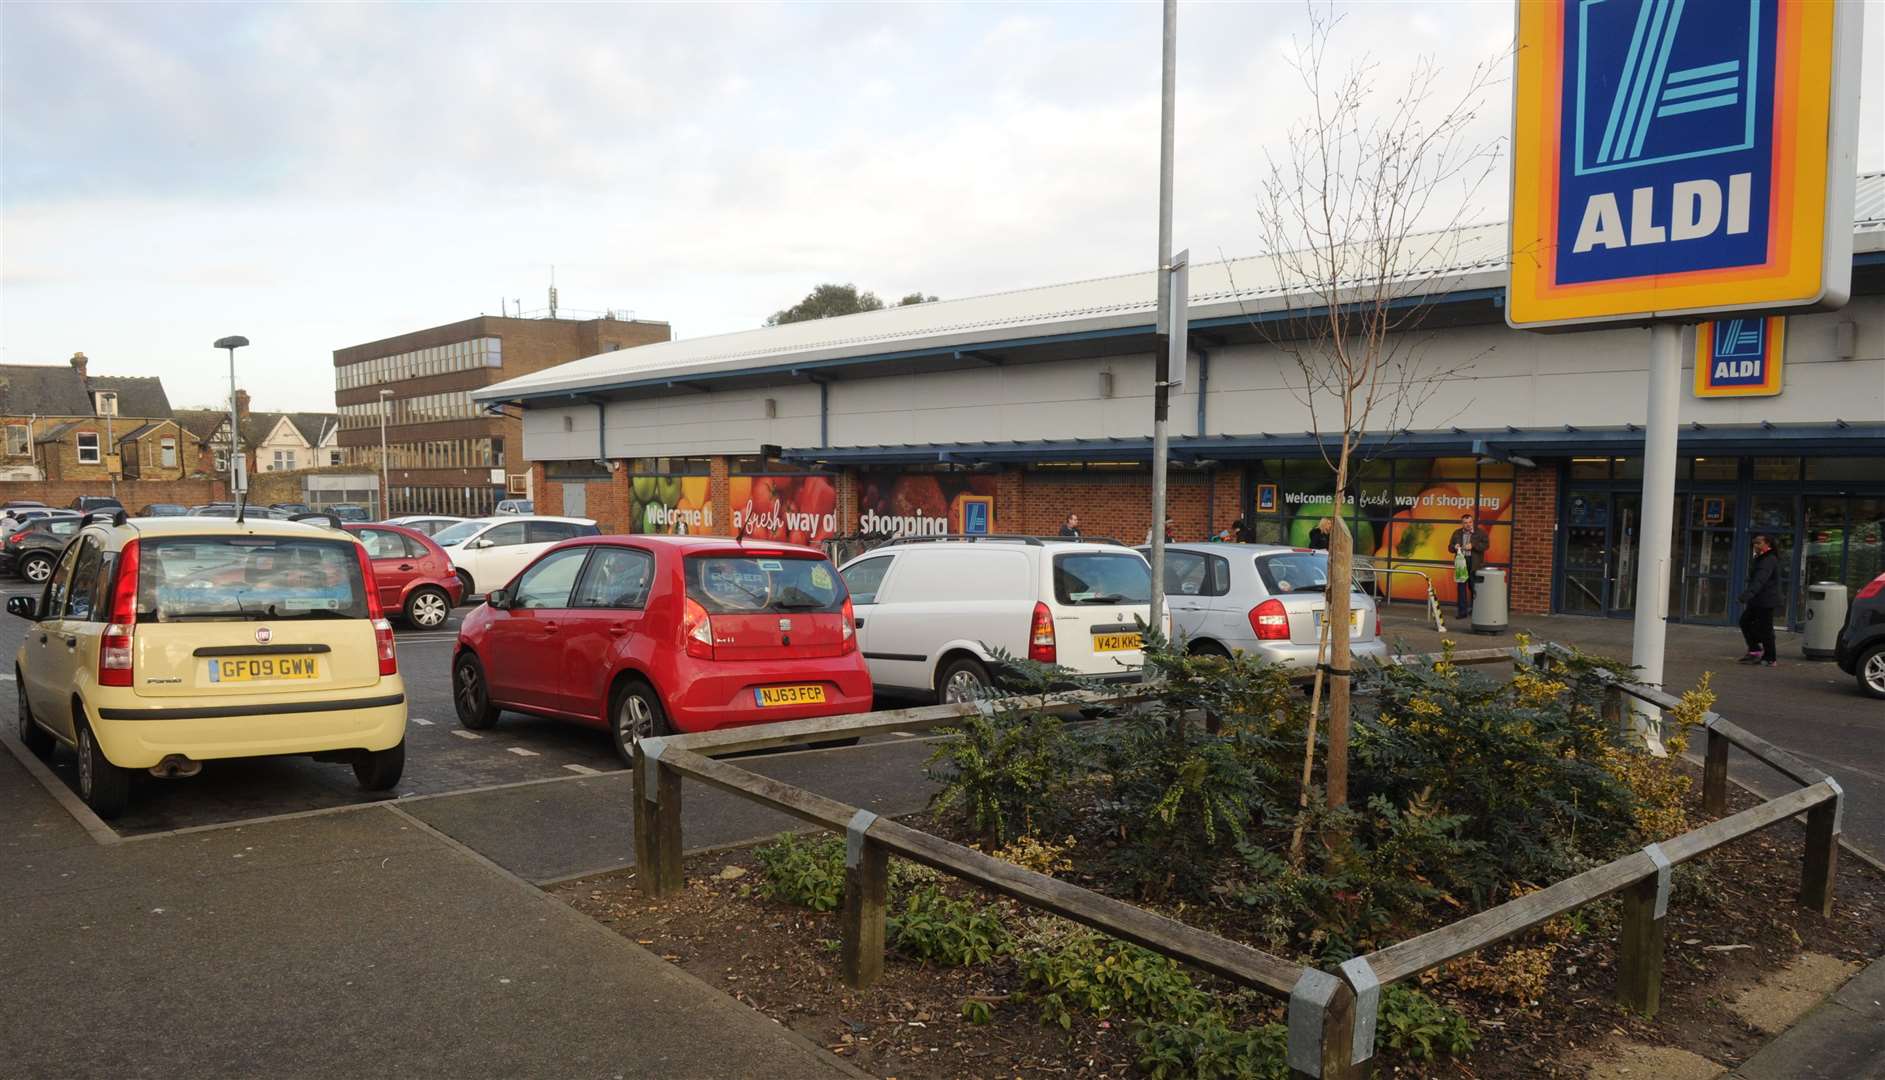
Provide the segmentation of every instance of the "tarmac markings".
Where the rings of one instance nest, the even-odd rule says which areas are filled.
[[[507,748],[508,752],[515,755],[523,757],[531,757],[540,756],[538,752],[521,747],[514,746]]]
[[[474,732],[462,729],[454,729],[450,732],[455,736],[471,740],[477,740],[482,738],[482,736]]]
[[[576,774],[585,776],[600,775],[598,770],[579,764],[570,763],[563,766],[563,768]]]
[[[433,726],[433,721],[421,718],[414,717],[409,718],[411,722],[422,726]]]

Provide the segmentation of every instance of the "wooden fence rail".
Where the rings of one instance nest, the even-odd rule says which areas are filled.
[[[996,706],[984,701],[830,717],[641,740],[633,773],[636,856],[640,886],[652,897],[682,889],[682,795],[684,779],[695,780],[846,837],[845,879],[841,913],[842,975],[848,986],[867,988],[883,973],[888,894],[888,859],[893,854],[1162,954],[1178,962],[1287,1001],[1291,1075],[1341,1080],[1366,1076],[1373,1058],[1376,1020],[1383,988],[1530,929],[1584,905],[1621,893],[1624,907],[1618,958],[1618,995],[1623,1004],[1653,1016],[1659,1005],[1664,930],[1673,866],[1804,812],[1808,829],[1800,899],[1808,906],[1830,914],[1843,795],[1837,781],[1716,714],[1707,714],[1708,752],[1704,772],[1704,806],[1716,815],[1725,807],[1727,748],[1735,745],[1804,786],[1781,797],[1648,847],[1515,900],[1322,972],[984,854],[833,799],[742,769],[718,756],[777,746],[946,727]],[[1138,693],[1073,692],[1000,703],[1064,714],[1142,700]],[[1558,645],[1462,651],[1445,658],[1455,664],[1532,663],[1548,666],[1572,655]],[[1606,713],[1621,716],[1624,695],[1667,709],[1679,702],[1661,691],[1606,674]],[[1390,664],[1431,663],[1442,655],[1392,657]]]

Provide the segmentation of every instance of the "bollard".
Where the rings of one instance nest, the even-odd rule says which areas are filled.
[[[1833,798],[1810,809],[1807,813],[1807,830],[1801,896],[1802,904],[1824,916],[1831,917],[1838,851],[1842,831],[1843,789],[1832,777],[1820,781],[1833,791]]]
[[[682,780],[680,775],[660,762],[666,743],[658,737],[638,741],[636,745],[634,775],[634,823],[637,875],[640,886],[646,895],[656,897],[678,891],[683,885],[681,811]]]
[[[1305,969],[1291,996],[1287,1010],[1288,1044],[1287,1059],[1292,1080],[1366,1080],[1372,1059],[1354,1063],[1355,992],[1342,980],[1321,971]]]
[[[846,830],[845,882],[840,917],[842,979],[846,985],[855,989],[865,989],[882,975],[885,947],[888,863],[888,852],[883,846],[870,840],[866,834],[878,815],[866,810],[857,810]]]
[[[1622,918],[1617,953],[1617,996],[1620,1004],[1647,1017],[1654,1017],[1659,1010],[1664,954],[1664,936],[1671,883],[1672,864],[1655,843],[1643,849],[1655,864],[1655,872],[1621,892]]]
[[[1630,721],[1622,690],[1613,684],[1605,685],[1601,708],[1601,714],[1604,725],[1614,732],[1623,733],[1629,731]]]

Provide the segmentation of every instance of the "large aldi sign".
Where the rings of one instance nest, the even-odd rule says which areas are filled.
[[[1777,317],[1741,318],[1702,323],[1697,327],[1694,393],[1699,397],[1775,396],[1781,392],[1786,319]]]
[[[1514,115],[1511,264],[1506,316],[1518,328],[1841,305],[1849,292],[1860,4],[1853,0],[1520,0]]]

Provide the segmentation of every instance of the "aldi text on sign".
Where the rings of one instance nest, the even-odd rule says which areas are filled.
[[[1520,0],[1514,131],[1512,270],[1506,313],[1513,326],[1524,327],[1842,304],[1850,279],[1851,114],[1855,114],[1858,4],[1825,0]]]
[[[1697,326],[1694,393],[1700,397],[1774,396],[1781,392],[1786,319],[1777,316],[1764,318],[1740,318],[1704,323]]]

